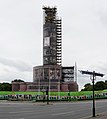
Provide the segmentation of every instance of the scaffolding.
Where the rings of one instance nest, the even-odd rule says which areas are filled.
[[[44,25],[43,23],[44,31],[44,43],[46,39],[47,40],[47,44],[49,45],[44,44],[43,48],[44,52],[43,55],[44,63],[42,64],[53,65],[61,65],[62,63],[62,25],[61,27],[62,20],[60,19],[58,19],[57,14],[57,8],[55,7],[49,8],[51,7],[43,7],[44,13]],[[47,55],[46,53],[47,51]]]

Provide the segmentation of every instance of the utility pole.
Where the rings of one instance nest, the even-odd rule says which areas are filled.
[[[47,86],[46,94],[47,98],[47,104],[49,104],[49,87]]]
[[[94,91],[95,89],[94,82],[96,78],[96,76],[98,76],[103,77],[104,75],[105,74],[97,73],[94,71],[93,72],[80,70],[80,73],[85,74],[92,76],[92,80],[91,78],[93,86],[93,110],[92,108],[93,117],[95,117],[95,100]]]
[[[95,103],[94,92],[95,88],[94,90],[95,85],[94,87],[95,74],[95,71],[93,71],[93,77],[92,81],[93,87],[93,117],[95,117]]]

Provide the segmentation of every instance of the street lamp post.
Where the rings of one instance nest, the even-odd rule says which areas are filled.
[[[49,87],[47,86],[46,92],[47,100],[47,104],[49,104]]]
[[[94,90],[95,90],[94,81],[97,75],[98,76],[103,77],[104,75],[105,74],[97,73],[94,71],[93,72],[80,70],[80,73],[90,75],[92,76],[92,80],[91,78],[93,86],[93,110],[92,108],[93,112],[92,110],[93,116],[94,118],[95,116],[95,103]]]
[[[94,90],[95,85],[94,87],[95,74],[95,71],[93,71],[93,77],[92,81],[93,87],[93,117],[95,117],[95,103],[94,92],[95,88]]]

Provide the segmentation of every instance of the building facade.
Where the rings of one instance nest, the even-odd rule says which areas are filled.
[[[42,91],[47,89],[48,86],[50,92],[51,91],[60,91],[60,83],[62,75],[61,70],[61,66],[59,65],[45,65],[43,66],[37,66],[33,68],[33,83],[34,81],[37,85],[38,89],[38,91]]]

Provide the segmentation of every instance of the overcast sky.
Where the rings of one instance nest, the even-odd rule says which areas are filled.
[[[73,66],[77,61],[78,70],[87,70],[99,72],[105,74],[105,78],[97,78],[96,82],[97,81],[103,80],[107,79],[107,50],[107,0],[0,0],[0,82],[10,82],[15,79],[18,78],[22,79],[26,81],[33,81],[33,74],[32,72],[33,66],[42,65],[42,44],[43,30],[42,32],[43,26],[43,11],[42,9],[43,5],[48,6],[56,6],[58,9],[58,14],[62,19],[62,28],[63,32],[62,39],[62,57],[63,55],[62,64],[64,66]],[[83,88],[84,84],[91,82],[88,76],[82,75],[78,72],[78,79],[79,89]]]

